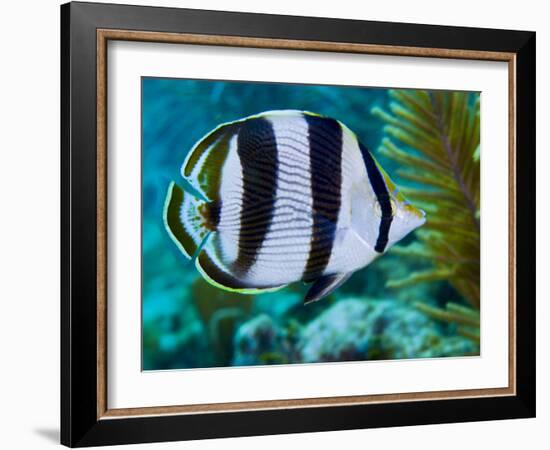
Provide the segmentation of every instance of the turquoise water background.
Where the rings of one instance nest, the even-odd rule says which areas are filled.
[[[378,155],[376,150],[383,135],[383,124],[369,112],[375,105],[387,109],[389,98],[387,89],[153,78],[143,78],[142,83],[142,316],[143,338],[142,365],[144,370],[174,369],[206,367],[454,356],[475,354],[480,350],[471,341],[457,335],[455,325],[435,322],[410,305],[418,299],[441,306],[449,297],[457,298],[447,282],[427,283],[399,290],[384,287],[388,279],[425,267],[426,260],[403,260],[390,252],[358,272],[332,295],[319,302],[304,307],[302,301],[307,287],[298,282],[278,292],[252,296],[229,293],[211,286],[202,279],[191,262],[181,254],[168,235],[163,224],[162,211],[168,184],[173,181],[186,188],[179,169],[189,149],[203,136],[219,124],[268,110],[283,109],[307,110],[338,119],[353,130],[391,176],[396,164]],[[414,233],[401,242],[405,244],[415,241]]]

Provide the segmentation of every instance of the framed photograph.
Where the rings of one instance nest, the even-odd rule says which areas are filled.
[[[70,447],[531,417],[535,416],[535,33],[531,32],[70,2],[61,7],[61,116],[62,284],[61,351],[62,357],[61,442]]]

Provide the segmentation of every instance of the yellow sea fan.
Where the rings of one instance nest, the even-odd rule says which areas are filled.
[[[402,255],[429,258],[434,267],[422,272],[416,272],[403,279],[389,281],[388,286],[401,286],[434,280],[448,280],[452,285],[474,309],[479,309],[480,294],[479,290],[480,280],[480,163],[479,158],[480,130],[479,111],[480,99],[478,93],[413,90],[390,90],[391,100],[389,112],[376,107],[371,112],[385,122],[385,135],[378,152],[399,163],[398,177],[409,182],[412,187],[402,189],[407,197],[416,205],[427,211],[427,223],[416,233],[420,241],[407,247],[397,246],[393,251]],[[444,314],[440,314],[441,318],[449,317]]]

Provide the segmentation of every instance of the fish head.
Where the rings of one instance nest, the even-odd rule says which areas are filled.
[[[358,236],[371,257],[375,257],[384,252],[411,232],[425,223],[425,212],[410,203],[388,178],[386,182],[388,187],[392,189],[387,191],[386,215],[388,210],[388,203],[391,207],[391,221],[389,221],[389,230],[386,230],[387,242],[382,247],[377,248],[386,238],[382,236],[383,208],[371,188],[365,183],[353,185],[351,191],[351,227]]]
[[[411,232],[423,225],[426,221],[426,213],[421,209],[414,206],[404,197],[402,193],[395,189],[393,193],[390,194],[390,202],[392,210],[392,218],[389,231],[387,249],[402,239]]]
[[[384,180],[387,190],[387,194],[391,211],[391,221],[389,221],[389,230],[387,236],[387,242],[384,248],[384,252],[407,235],[424,224],[426,220],[426,213],[421,209],[416,207],[408,201],[389,176],[379,165],[378,167]],[[375,216],[382,218],[382,207],[376,199],[374,206],[375,212]]]

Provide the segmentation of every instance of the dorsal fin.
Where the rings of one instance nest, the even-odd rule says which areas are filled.
[[[244,123],[252,119],[273,117],[274,116],[292,116],[301,115],[303,112],[296,110],[281,110],[277,111],[267,111],[257,114],[248,116],[235,121],[225,123],[218,126],[203,137],[197,142],[189,152],[181,168],[181,175],[202,195],[209,201],[217,200],[219,193],[221,170],[230,149],[231,139],[235,137]]]

